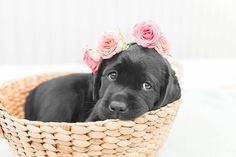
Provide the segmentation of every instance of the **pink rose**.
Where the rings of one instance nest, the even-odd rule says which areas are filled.
[[[155,50],[159,53],[163,55],[167,55],[169,52],[170,47],[170,43],[168,39],[164,36],[161,36],[157,45],[155,48]]]
[[[119,36],[113,33],[108,33],[104,34],[100,40],[98,48],[100,52],[102,58],[104,59],[108,59],[115,55],[116,54],[120,52],[121,52],[123,45],[123,43]]]
[[[158,42],[161,35],[161,32],[159,28],[155,22],[153,21],[143,21],[145,22],[141,22],[135,25],[133,29],[133,35],[137,44],[142,46],[145,47],[150,48],[154,48],[156,47]]]
[[[83,59],[85,63],[89,66],[93,73],[97,73],[95,72],[97,71],[100,64],[102,60],[102,59],[99,53],[95,50],[89,49],[85,49],[84,57]]]

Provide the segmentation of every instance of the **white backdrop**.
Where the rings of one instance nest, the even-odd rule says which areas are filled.
[[[236,57],[236,46],[235,42],[236,30],[236,13],[235,8],[236,4],[236,0],[140,0],[0,0],[0,65],[43,64],[70,63],[82,62],[82,55],[81,50],[86,45],[95,46],[100,35],[107,30],[117,30],[118,27],[124,32],[128,41],[132,40],[130,31],[133,25],[140,20],[151,19],[157,21],[163,31],[172,40],[172,51],[173,55],[179,58],[217,58]]]

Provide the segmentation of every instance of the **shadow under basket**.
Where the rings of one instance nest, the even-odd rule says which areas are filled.
[[[48,74],[37,75],[7,82],[1,85],[0,86],[0,136],[8,141],[11,148],[17,156],[28,157],[58,157],[70,157],[74,156],[79,157],[100,156],[109,157],[125,156],[130,157],[134,156],[139,157],[154,157],[165,141],[176,114],[181,101],[179,100],[157,110],[148,112],[133,121],[109,120],[102,121],[81,123],[82,122],[74,123],[42,122],[38,121],[31,121],[24,119],[24,103],[29,91],[42,82],[69,73],[46,73]]]

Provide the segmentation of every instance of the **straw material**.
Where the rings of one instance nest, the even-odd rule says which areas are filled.
[[[149,112],[133,121],[108,120],[95,122],[81,123],[57,123],[53,122],[47,123],[36,121],[31,121],[23,119],[24,114],[23,107],[28,92],[40,83],[54,77],[67,74],[68,73],[51,73],[28,77],[8,82],[0,86],[0,135],[7,140],[11,148],[17,156],[26,157],[70,157],[74,156],[79,157],[100,156],[107,157],[117,156],[138,157],[152,157],[157,153],[163,144],[166,138],[173,121],[176,115],[180,101],[177,101],[166,106],[158,110]]]

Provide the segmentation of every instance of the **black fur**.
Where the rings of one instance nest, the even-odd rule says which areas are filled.
[[[179,84],[174,72],[167,61],[158,53],[153,49],[144,48],[135,44],[131,44],[127,50],[112,57],[111,59],[103,60],[96,74],[74,74],[56,78],[42,84],[30,92],[25,105],[25,118],[31,120],[67,122],[88,121],[104,120],[111,118],[117,118],[125,120],[131,120],[151,110],[157,109],[180,98],[181,96],[181,92]],[[149,90],[145,90],[141,87],[144,82],[148,82],[153,87]],[[118,77],[114,80],[109,79],[107,75],[114,71]]]

